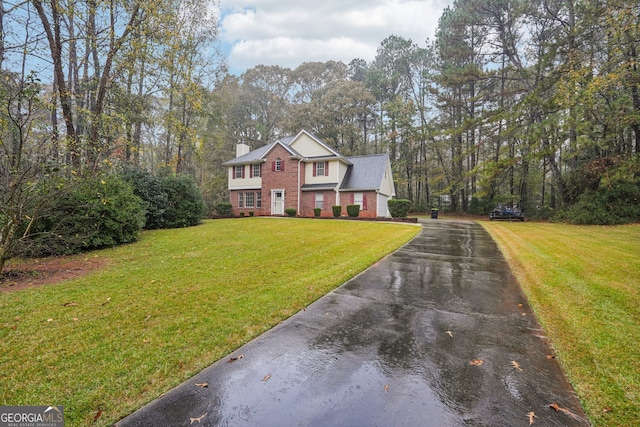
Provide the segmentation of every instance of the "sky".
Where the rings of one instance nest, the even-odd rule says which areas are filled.
[[[293,69],[305,62],[336,60],[347,64],[356,58],[372,61],[381,42],[391,35],[400,36],[424,47],[427,39],[433,40],[439,19],[445,7],[452,4],[454,0],[220,0],[220,25],[222,48],[227,58],[230,72],[237,75],[257,65],[278,65]]]

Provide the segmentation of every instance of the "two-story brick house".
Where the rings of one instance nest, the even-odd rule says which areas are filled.
[[[255,215],[283,215],[286,208],[294,208],[299,216],[314,216],[314,208],[321,208],[321,216],[332,216],[332,206],[342,205],[342,214],[346,216],[346,206],[350,204],[360,204],[360,217],[390,217],[387,201],[395,195],[395,191],[389,157],[385,154],[347,157],[341,155],[319,139],[303,129],[295,136],[280,139],[270,144],[251,151],[246,144],[238,144],[236,158],[224,163],[228,170],[228,183],[233,214],[237,216],[243,213],[247,215],[251,212]]]

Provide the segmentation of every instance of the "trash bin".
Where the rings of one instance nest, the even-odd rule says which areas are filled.
[[[431,218],[433,219],[437,219],[438,217],[438,209],[436,208],[432,208],[431,211]]]

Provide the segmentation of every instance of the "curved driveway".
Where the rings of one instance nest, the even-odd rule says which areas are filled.
[[[163,396],[118,423],[122,426],[462,426],[527,426],[532,420],[534,426],[589,426],[577,399],[554,358],[548,342],[495,243],[478,224],[460,221],[429,220],[424,222],[422,232],[409,243],[310,306]],[[208,382],[207,389],[195,385]],[[244,356],[231,363],[228,358]]]

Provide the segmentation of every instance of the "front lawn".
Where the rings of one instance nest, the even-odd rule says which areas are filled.
[[[51,285],[0,294],[0,405],[63,405],[67,426],[97,425],[110,425],[303,308],[408,241],[420,231],[419,227],[393,223],[318,220],[257,217],[253,218],[207,221],[198,227],[145,232],[138,243],[83,255],[104,258],[107,266],[79,279]]]
[[[592,423],[597,426],[640,426],[640,225],[618,226],[577,226],[529,222],[523,223],[495,222],[480,222],[498,243],[513,269],[551,342]]]

